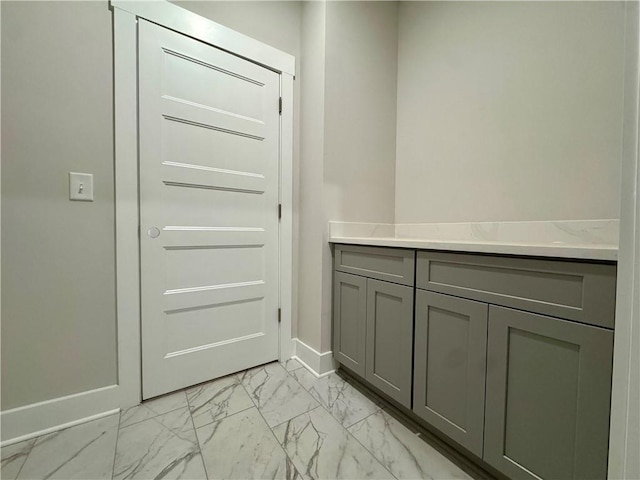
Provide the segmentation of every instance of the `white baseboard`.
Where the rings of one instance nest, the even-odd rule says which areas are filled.
[[[323,377],[335,371],[335,366],[332,353],[331,351],[320,353],[296,338],[295,341],[294,357],[308,369],[312,373],[317,377]]]
[[[99,418],[119,411],[119,385],[109,386],[24,406],[0,412],[1,436],[0,446],[5,446]]]

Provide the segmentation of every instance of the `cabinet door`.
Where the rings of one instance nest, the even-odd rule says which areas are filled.
[[[605,329],[500,307],[490,306],[489,322],[485,441],[484,460],[511,478],[526,479],[603,479],[607,477],[608,433],[611,387],[613,332]]]
[[[413,411],[422,418],[476,455],[482,457],[483,439],[486,362],[486,347],[488,304],[425,291],[417,290],[416,299],[415,355],[414,372],[414,402]]]
[[[335,272],[334,283],[334,299],[333,350],[335,359],[350,370],[364,378],[365,374],[366,306],[366,294],[367,278],[340,272]]]
[[[411,385],[413,318],[413,288],[406,286],[376,280],[368,279],[367,285],[366,380],[404,406],[411,409]]]

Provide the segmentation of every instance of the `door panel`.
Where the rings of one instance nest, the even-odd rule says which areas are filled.
[[[367,278],[340,272],[334,272],[334,314],[333,337],[334,341],[333,350],[335,359],[358,375],[364,378],[365,372],[366,298]]]
[[[165,48],[163,86],[163,95],[209,108],[216,109],[248,117],[257,121],[262,121],[264,110],[262,88],[264,84],[261,80],[241,75],[235,71],[226,70],[216,63],[205,63],[199,58],[194,58],[176,51]],[[230,91],[234,91],[238,97],[226,95]],[[209,87],[216,84],[216,88]]]
[[[412,379],[411,372],[412,358],[413,316],[413,288],[406,286],[371,279],[367,279],[367,321],[366,334],[367,338],[366,353],[366,380],[406,407],[411,409],[411,387]]]
[[[220,224],[236,228],[259,224],[266,206],[261,195],[252,196],[245,193],[229,190],[219,190],[203,188],[187,188],[171,185],[163,193],[161,200],[166,207],[163,214],[166,219],[168,225],[177,225]],[[218,205],[223,202],[229,202],[234,205],[234,209],[220,209],[210,208],[211,204]],[[198,230],[190,230],[191,233]]]
[[[162,150],[167,161],[173,161],[191,165],[220,169],[239,174],[257,170],[261,164],[262,143],[246,136],[229,134],[229,132],[208,128],[195,128],[188,123],[173,121],[162,122]],[[218,153],[214,158],[205,153],[214,149]]]
[[[613,331],[506,308],[491,306],[489,320],[486,423],[484,459],[509,477],[529,479],[586,479],[607,478],[608,437],[613,341]]]
[[[417,289],[416,299],[415,357],[414,372],[414,412],[429,423],[478,456],[482,457],[484,418],[487,320],[488,310],[487,304]]]
[[[198,344],[203,345],[211,345],[232,340],[238,338],[246,338],[261,330],[264,316],[264,303],[258,296],[257,298],[223,302],[218,299],[209,299],[215,303],[196,308],[187,308],[167,310],[167,356],[175,356],[181,354],[193,347],[193,340],[191,332],[195,330],[201,332]],[[224,320],[229,318],[238,318],[233,324]]]
[[[139,29],[140,192],[142,311],[143,398],[148,398],[277,359],[278,353],[278,216],[279,75],[271,71],[197,41],[140,19]]]

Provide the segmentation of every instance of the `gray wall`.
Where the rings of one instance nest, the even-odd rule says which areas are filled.
[[[2,84],[2,410],[116,383],[113,142],[111,14],[105,2],[1,2]],[[95,201],[90,203],[68,201],[68,171],[94,173]]]
[[[299,200],[300,221],[299,226],[299,281],[297,337],[306,344],[321,352],[321,315],[323,295],[323,264],[327,246],[323,243],[324,231],[327,220],[323,206],[324,144],[325,66],[326,3],[322,2],[304,2],[302,14],[302,49],[300,61],[301,76],[299,80],[303,93],[300,122],[301,138],[301,158],[299,182],[300,195]]]
[[[395,150],[398,16],[398,3],[381,1],[329,1],[326,8],[326,61],[324,138],[324,206],[326,220],[384,223],[394,223],[395,191]],[[332,258],[328,243],[327,223],[325,221],[323,241],[323,290],[321,316],[321,352],[331,351],[332,277]]]
[[[2,388],[2,410],[109,385],[116,382],[115,279],[113,169],[112,18],[107,2],[1,2],[2,85]],[[294,2],[186,2],[183,6],[243,33],[297,56],[300,49],[300,3]],[[92,203],[68,202],[68,171],[94,173],[96,200]],[[294,161],[297,175],[299,142],[294,137]]]
[[[325,160],[324,173],[326,208],[330,220],[343,221],[394,223],[396,124],[398,2],[353,1],[353,2],[327,2],[325,124]]]
[[[300,201],[300,282],[298,339],[321,353],[331,350],[331,251],[328,243],[327,220],[362,221],[393,223],[395,187],[395,150],[397,51],[397,2],[360,2],[303,2],[301,77],[302,83]]]
[[[299,287],[298,337],[319,352],[330,350],[330,253],[326,240],[326,220],[394,222],[406,222],[618,217],[618,185],[622,110],[623,12],[618,3],[493,3],[403,2],[399,8],[388,2],[282,2],[181,2],[182,6],[298,57],[294,146],[294,219],[300,223],[295,258],[301,258],[294,284]],[[2,11],[2,410],[115,383],[116,377],[113,173],[111,14],[105,2],[72,2],[1,3]],[[93,204],[68,202],[67,172],[72,170],[95,173],[96,200]],[[398,143],[394,153],[396,70],[397,66]]]
[[[619,182],[621,151],[624,9],[620,2],[401,2],[399,20],[398,123],[396,179],[396,223],[619,218]]]

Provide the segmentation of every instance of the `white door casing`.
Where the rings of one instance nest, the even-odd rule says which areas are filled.
[[[278,358],[278,255],[279,117],[280,78],[277,73],[160,26],[139,20],[139,140],[142,355],[143,399],[152,397],[264,363]]]
[[[140,248],[139,227],[138,128],[138,25],[142,18],[183,34],[279,73],[281,94],[283,101],[280,128],[279,176],[282,211],[279,240],[279,296],[281,312],[279,358],[283,360],[290,358],[293,352],[292,331],[292,287],[293,217],[292,213],[293,167],[293,117],[295,58],[291,55],[166,1],[110,0],[109,7],[113,12],[115,186],[116,274],[118,370],[117,381],[111,385],[1,412],[2,427],[0,444],[4,446],[36,437],[110,414],[121,408],[126,408],[139,404],[141,399]]]

